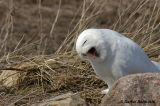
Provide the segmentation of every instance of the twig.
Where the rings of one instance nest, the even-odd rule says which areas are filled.
[[[14,102],[9,105],[10,106],[14,105],[16,103],[24,98],[37,91],[36,89],[35,91],[33,91],[30,93],[20,98]]]

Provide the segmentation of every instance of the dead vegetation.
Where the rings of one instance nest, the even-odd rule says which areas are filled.
[[[1,21],[1,31],[0,36],[1,40],[0,45],[0,57],[1,55],[0,64],[0,69],[1,73],[8,71],[14,72],[1,80],[0,85],[0,105],[28,105],[40,101],[45,98],[69,92],[80,93],[89,105],[98,105],[103,97],[100,93],[100,91],[108,87],[105,83],[96,76],[89,63],[85,60],[80,60],[76,53],[74,45],[78,34],[83,30],[90,27],[107,28],[111,28],[129,37],[138,43],[145,50],[149,57],[153,60],[159,61],[160,47],[159,45],[160,41],[160,7],[159,9],[160,3],[156,0],[151,1],[147,0],[125,0],[120,2],[109,0],[107,2],[103,0],[99,1],[94,0],[74,1],[69,5],[66,0],[54,0],[54,7],[52,0],[48,0],[48,2],[41,0],[35,0],[29,1],[21,0],[1,1],[5,9],[9,5],[5,13],[1,12],[7,16],[0,18],[5,21]],[[15,77],[15,73],[18,74],[18,80],[11,84],[8,81],[9,77]],[[26,9],[30,9],[27,12]]]
[[[6,86],[8,87],[1,86],[1,90],[0,88],[2,94],[7,94],[5,99],[2,95],[0,99],[6,103],[10,102],[8,101],[16,102],[17,105],[27,104],[28,105],[35,102],[36,99],[37,103],[39,100],[40,102],[43,97],[43,99],[47,97],[54,96],[68,92],[80,93],[88,102],[92,102],[94,104],[100,103],[100,99],[103,95],[99,94],[101,90],[106,88],[107,87],[104,83],[103,81],[99,80],[92,70],[90,64],[85,61],[78,61],[76,54],[67,53],[67,54],[60,55],[60,54],[56,55],[46,56],[37,56],[31,59],[27,60],[22,57],[20,58],[24,60],[24,61],[20,63],[14,63],[14,65],[7,65],[7,67],[3,67],[3,71],[7,71],[7,70],[15,72],[15,71],[20,74],[18,81],[11,86]],[[12,96],[8,98],[7,97],[9,93],[14,94],[13,98]],[[8,79],[11,75],[7,78],[5,79],[0,83],[5,82],[5,80],[13,81]],[[32,90],[33,94],[29,94]],[[19,98],[23,98],[20,101]],[[10,84],[6,84],[4,85],[8,85]]]

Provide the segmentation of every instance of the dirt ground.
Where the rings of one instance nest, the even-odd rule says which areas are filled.
[[[152,60],[159,61],[160,48],[159,25],[160,21],[159,2],[155,0],[151,1],[145,0],[122,0],[118,1],[114,0],[52,0],[1,0],[0,5],[0,69],[10,69],[12,68],[14,72],[18,69],[21,70],[20,74],[22,75],[17,85],[10,87],[0,86],[0,105],[5,105],[14,104],[18,106],[21,105],[28,105],[46,98],[69,92],[80,93],[89,105],[98,105],[104,95],[100,94],[100,91],[108,87],[105,83],[96,76],[89,63],[85,60],[80,60],[75,52],[74,44],[79,33],[86,28],[111,28],[129,37],[138,43],[144,50]],[[51,58],[55,62],[47,63]]]

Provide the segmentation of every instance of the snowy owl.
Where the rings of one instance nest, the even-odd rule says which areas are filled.
[[[140,46],[135,43],[135,42],[128,38],[115,31],[108,29],[87,29],[82,32],[79,36],[76,43],[76,50],[80,57],[87,57],[91,64],[96,74],[108,85],[108,89],[102,91],[103,94],[106,94],[113,83],[120,78],[127,75],[139,73],[156,72],[160,72],[160,67],[159,63],[150,60],[143,50],[142,50]]]

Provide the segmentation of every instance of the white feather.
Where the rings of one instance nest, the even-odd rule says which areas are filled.
[[[79,36],[76,43],[76,51],[82,58],[84,54],[85,54],[90,62],[96,73],[99,77],[107,83],[108,87],[109,87],[117,80],[121,77],[132,74],[140,73],[155,72],[160,72],[160,64],[156,62],[152,62],[141,48],[135,42],[128,38],[115,31],[108,29],[88,29],[84,31],[79,35]],[[96,50],[99,54],[99,58],[97,55],[94,59],[92,55],[87,52],[94,46]]]

